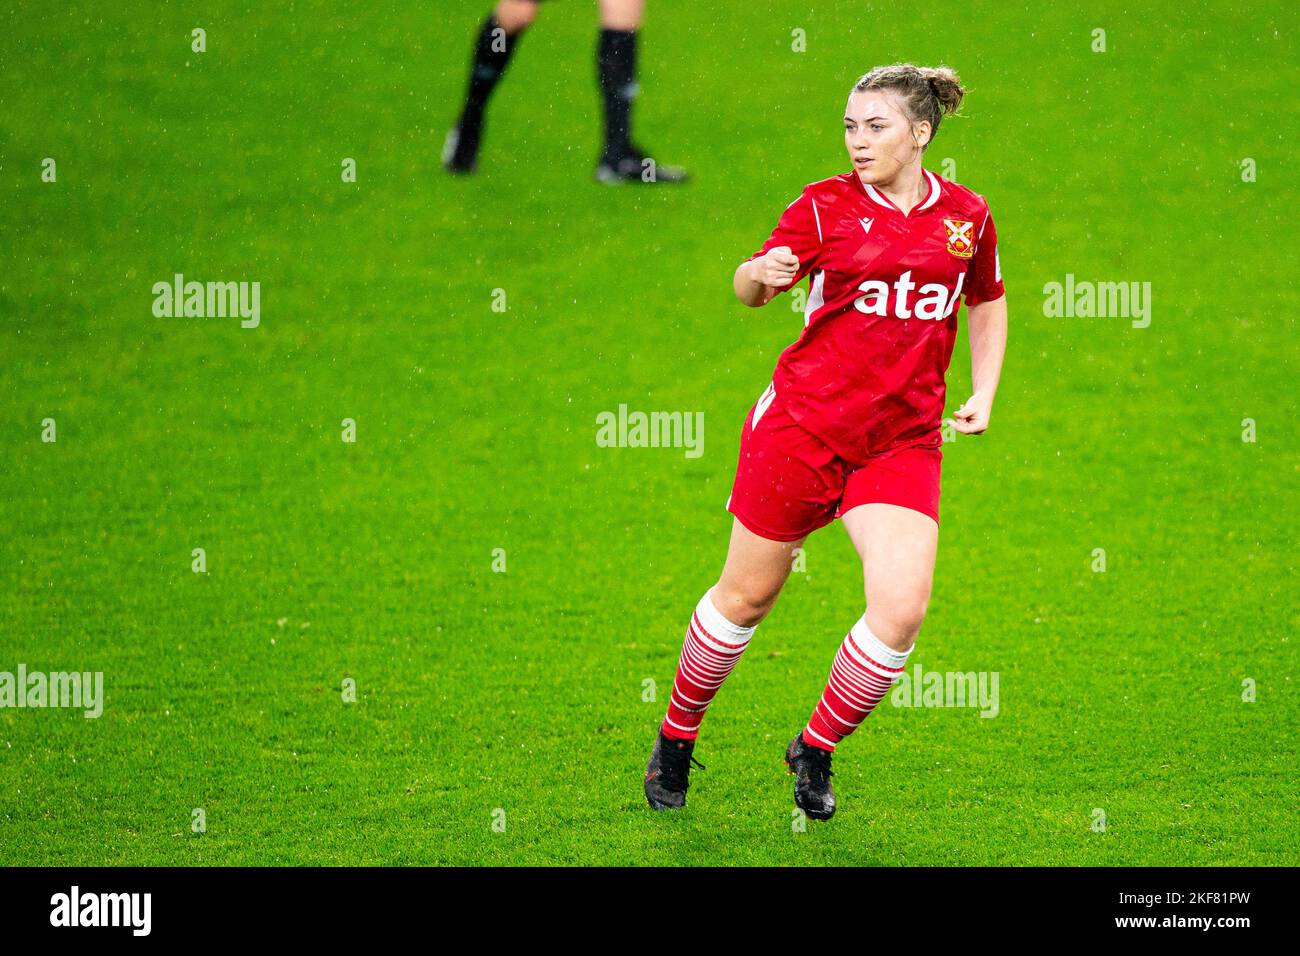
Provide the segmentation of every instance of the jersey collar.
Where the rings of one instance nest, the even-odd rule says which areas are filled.
[[[855,170],[850,173],[859,186],[867,196],[879,205],[901,214],[899,207],[886,197],[872,185],[863,183]],[[939,197],[941,189],[940,184],[935,176],[928,170],[922,170],[930,186],[930,191],[926,198],[906,215],[926,210],[935,204]]]

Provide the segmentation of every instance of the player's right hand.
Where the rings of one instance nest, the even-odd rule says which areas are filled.
[[[798,271],[799,261],[789,247],[779,246],[771,249],[762,257],[756,261],[755,278],[765,285],[772,287],[785,287],[791,283]]]

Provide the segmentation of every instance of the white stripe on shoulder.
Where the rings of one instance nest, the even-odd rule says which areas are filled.
[[[983,233],[985,230],[990,217],[990,211],[986,203],[985,216],[981,225],[976,241],[972,250],[972,257],[978,253],[979,244],[982,239]]]

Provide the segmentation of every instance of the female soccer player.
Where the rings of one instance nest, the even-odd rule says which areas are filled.
[[[866,610],[843,639],[820,700],[785,752],[797,806],[812,818],[829,819],[835,811],[830,759],[837,743],[859,726],[899,677],[914,643],[930,597],[936,550],[945,375],[956,337],[959,295],[966,295],[974,393],[949,420],[959,433],[980,434],[987,428],[1003,361],[1007,317],[993,222],[985,198],[922,167],[922,156],[946,115],[956,112],[966,92],[953,70],[905,65],[875,67],[856,82],[848,99],[843,128],[852,171],[811,184],[787,207],[767,242],[734,272],[734,293],[748,307],[762,306],[809,275],[804,332],[780,355],[772,382],[751,409],[743,426],[738,468],[727,508],[735,517],[722,576],[699,602],[688,626],[670,701],[644,777],[647,800],[656,810],[684,806],[692,752],[705,711],[774,603],[790,571],[792,556],[808,534],[839,517],[863,562]]]

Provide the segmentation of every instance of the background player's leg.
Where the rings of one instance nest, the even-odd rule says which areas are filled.
[[[599,0],[600,28],[597,50],[597,76],[604,103],[604,144],[596,175],[602,182],[617,182],[625,180],[646,181],[645,153],[631,141],[631,103],[637,92],[637,38],[644,14],[645,0]],[[652,182],[681,182],[687,177],[684,169],[655,163]]]
[[[537,0],[500,0],[483,23],[476,40],[465,102],[458,122],[448,133],[442,153],[443,166],[451,172],[466,173],[475,170],[482,133],[485,109],[492,92],[507,66],[521,35],[536,17],[538,8]]]
[[[644,13],[644,0],[600,0],[600,29],[597,51],[597,76],[604,103],[604,146],[602,156],[602,164],[613,164],[630,152],[630,117],[631,103],[637,92],[636,79],[637,32],[641,25]]]
[[[735,520],[727,556],[720,579],[699,601],[685,635],[667,713],[660,730],[668,737],[681,740],[695,740],[705,711],[747,646],[757,625],[771,610],[789,574],[794,549],[803,541],[777,542],[756,535]]]
[[[831,751],[867,717],[900,675],[927,610],[937,549],[938,524],[922,512],[890,504],[872,503],[855,507],[841,515],[843,523],[863,563],[867,612],[852,628],[835,657],[828,683],[803,733],[807,744]]]

